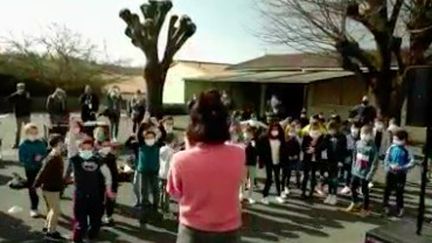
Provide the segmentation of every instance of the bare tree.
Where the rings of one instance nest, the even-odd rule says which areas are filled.
[[[144,17],[142,22],[139,16],[127,9],[120,11],[120,17],[126,22],[127,26],[125,33],[131,40],[132,44],[142,50],[146,58],[146,64],[144,68],[144,78],[146,82],[147,90],[148,108],[153,115],[160,116],[162,109],[162,105],[163,89],[167,73],[174,56],[185,43],[196,31],[196,26],[188,16],[183,16],[180,18],[176,15],[171,16],[169,23],[167,41],[163,58],[159,58],[158,46],[160,31],[167,15],[173,6],[171,1],[167,0],[160,1],[150,0],[141,6],[141,11]]]
[[[366,0],[362,1],[350,0],[270,0],[262,3],[260,9],[266,20],[265,26],[266,30],[262,36],[264,40],[292,46],[308,52],[325,52],[336,53],[344,69],[354,71],[367,83],[375,96],[380,111],[383,116],[399,116],[401,107],[403,103],[406,83],[401,79],[393,76],[392,65],[398,65],[399,75],[404,72],[406,64],[402,52],[402,37],[397,33],[402,10],[409,9],[412,14],[407,14],[410,21],[422,26],[421,31],[423,38],[432,38],[426,32],[422,21],[414,20],[413,16],[426,16],[424,12],[417,13],[415,9],[424,10],[426,6],[430,9],[430,1],[413,1],[404,8],[405,0]],[[421,54],[431,45],[416,35],[416,40],[425,45],[418,48]],[[415,43],[411,37],[411,47]],[[392,63],[393,58],[398,63]]]

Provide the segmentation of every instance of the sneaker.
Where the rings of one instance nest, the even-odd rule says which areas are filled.
[[[269,205],[270,204],[268,199],[269,198],[265,197],[261,199],[261,203],[265,205]]]
[[[388,207],[384,207],[383,212],[383,216],[390,216],[390,208]]]
[[[59,232],[55,232],[51,233],[47,233],[46,235],[46,239],[52,241],[61,242],[66,240],[66,238],[62,236]]]
[[[288,196],[290,193],[290,191],[288,187],[285,187],[284,192],[285,196]]]
[[[321,189],[317,189],[315,190],[320,197],[324,197],[325,195],[325,194]]]
[[[257,201],[251,198],[248,199],[249,204],[253,205],[253,204],[257,203],[255,202]]]
[[[369,182],[368,187],[370,189],[374,187],[374,183],[373,182]]]
[[[324,201],[324,204],[329,204],[331,199],[331,195],[328,195]]]
[[[118,142],[117,138],[113,137],[115,138],[112,139],[113,143],[117,143]]]
[[[281,204],[285,203],[285,200],[281,197],[276,197],[276,201]]]
[[[333,206],[337,205],[338,201],[338,200],[336,195],[332,195],[329,201],[329,204]]]
[[[104,221],[104,226],[113,227],[114,225],[114,219],[111,217],[106,217]]]
[[[345,186],[341,191],[340,193],[344,195],[346,195],[350,193],[351,191],[351,189],[347,186]]]
[[[30,217],[35,218],[37,218],[39,216],[39,212],[36,210],[30,210]]]
[[[402,208],[403,209],[399,209],[397,215],[397,217],[402,218],[404,214],[404,209]]]

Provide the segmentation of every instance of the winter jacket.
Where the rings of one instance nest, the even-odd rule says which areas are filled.
[[[415,165],[415,161],[413,156],[411,153],[405,146],[401,145],[396,145],[394,144],[390,146],[390,147],[387,151],[384,161],[384,167],[386,172],[395,173],[405,173]],[[399,168],[396,170],[392,169],[393,165],[394,166]]]
[[[288,160],[291,161],[297,161],[300,159],[301,145],[297,137],[293,137],[295,138],[289,138],[286,143],[287,149]]]
[[[15,115],[17,117],[29,117],[31,114],[31,101],[30,94],[27,92],[20,94],[16,92],[11,95],[8,98],[9,103],[13,106]]]
[[[270,142],[270,140],[267,136],[262,138],[258,144],[258,148],[259,162],[260,167],[267,166],[273,166],[273,161]],[[280,144],[280,149],[279,154],[280,164],[286,164],[288,161],[288,155],[286,143],[283,139]]]
[[[81,116],[83,120],[88,120],[95,117],[94,114],[98,112],[99,108],[99,98],[94,94],[82,94],[80,98],[81,112]]]
[[[65,115],[67,112],[66,104],[66,100],[55,95],[50,95],[47,100],[46,107],[48,114],[53,115]]]
[[[19,160],[23,165],[26,170],[39,170],[42,166],[42,162],[45,157],[46,157],[48,152],[46,143],[40,140],[32,141],[28,140],[24,140],[20,146],[19,147]]]
[[[344,162],[347,154],[347,141],[345,135],[341,134],[337,134],[333,136],[331,135],[326,135],[324,141],[325,150],[327,151],[327,157],[329,162],[337,164],[339,162]]]
[[[315,141],[314,142],[313,138],[308,135],[307,135],[303,137],[302,146],[302,150],[304,154],[303,159],[304,162],[311,162],[315,156],[315,162],[320,162],[322,159],[322,152],[324,148],[324,135],[322,135]],[[308,151],[310,147],[316,148],[313,154],[308,153]]]
[[[62,156],[49,154],[44,160],[44,164],[42,168],[37,176],[35,181],[34,186],[37,187],[41,186],[43,191],[55,192],[59,192],[63,190],[64,186],[63,173],[64,175],[64,162]]]
[[[123,100],[121,95],[117,96],[114,96],[108,95],[107,100],[107,106],[108,116],[119,116],[121,113],[121,109]]]
[[[133,120],[142,120],[144,116],[146,109],[146,101],[144,98],[140,98],[134,97],[129,101],[128,108],[128,112]]]
[[[377,149],[373,140],[366,142],[361,140],[356,143],[355,151],[354,149],[354,155],[352,167],[352,175],[368,181],[372,180],[377,168],[378,160],[378,153]]]
[[[246,144],[245,150],[246,156],[246,166],[255,166],[257,165],[258,157],[258,151],[256,142],[253,140]]]

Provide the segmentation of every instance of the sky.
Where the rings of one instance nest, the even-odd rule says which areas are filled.
[[[139,7],[146,0],[2,0],[0,4],[0,36],[8,36],[13,32],[13,36],[36,35],[46,30],[47,26],[54,23],[66,26],[70,29],[81,34],[95,44],[106,50],[107,58],[105,54],[99,58],[105,60],[128,60],[127,64],[135,66],[143,65],[145,61],[143,53],[132,45],[129,39],[124,35],[125,23],[118,17],[119,9],[128,8],[140,14]],[[287,47],[272,46],[267,43],[263,43],[255,34],[260,31],[262,23],[258,13],[254,7],[254,0],[172,0],[174,6],[170,13],[181,15],[186,14],[190,16],[197,26],[197,32],[185,45],[175,58],[179,59],[231,63],[237,63],[263,55],[267,53],[290,52]],[[164,33],[168,30],[163,28],[160,43],[165,43]]]

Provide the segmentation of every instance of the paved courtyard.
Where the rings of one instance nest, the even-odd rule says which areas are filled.
[[[349,204],[347,198],[343,198],[337,207],[322,205],[322,199],[317,199],[312,202],[305,202],[299,199],[299,190],[294,190],[287,203],[282,205],[274,203],[268,206],[258,204],[251,206],[245,205],[243,212],[243,220],[242,241],[247,242],[300,242],[304,243],[315,242],[362,242],[366,231],[388,223],[392,220],[382,218],[378,213],[381,209],[382,192],[383,172],[379,171],[377,177],[377,187],[373,189],[372,196],[374,214],[368,218],[362,218],[356,215],[346,213],[342,210]],[[7,118],[1,121],[0,130],[0,135],[4,140],[3,149],[4,161],[0,162],[0,242],[43,242],[40,231],[43,224],[43,219],[31,219],[28,213],[29,203],[27,191],[14,191],[8,188],[6,184],[14,171],[23,175],[23,169],[16,160],[16,151],[10,149],[11,147],[15,128],[13,119]],[[166,221],[158,225],[140,226],[136,218],[136,213],[131,207],[134,201],[130,184],[122,184],[119,190],[117,212],[115,216],[116,224],[114,228],[103,228],[100,242],[175,242],[177,225],[175,221]],[[418,201],[419,183],[419,174],[420,170],[416,167],[409,175],[406,197],[407,215],[404,220],[414,220]],[[60,232],[66,235],[70,235],[71,208],[71,188],[67,188],[66,195],[69,199],[62,200],[63,216],[60,221]],[[21,212],[11,214],[7,211],[14,206],[18,206],[25,209]],[[34,116],[33,120],[41,125],[47,120],[41,116]],[[123,122],[122,130],[124,135],[128,135],[125,122]],[[428,196],[432,193],[432,188],[428,188]],[[432,205],[430,198],[426,204]],[[42,202],[40,209],[45,210]],[[171,206],[175,209],[175,205]]]

